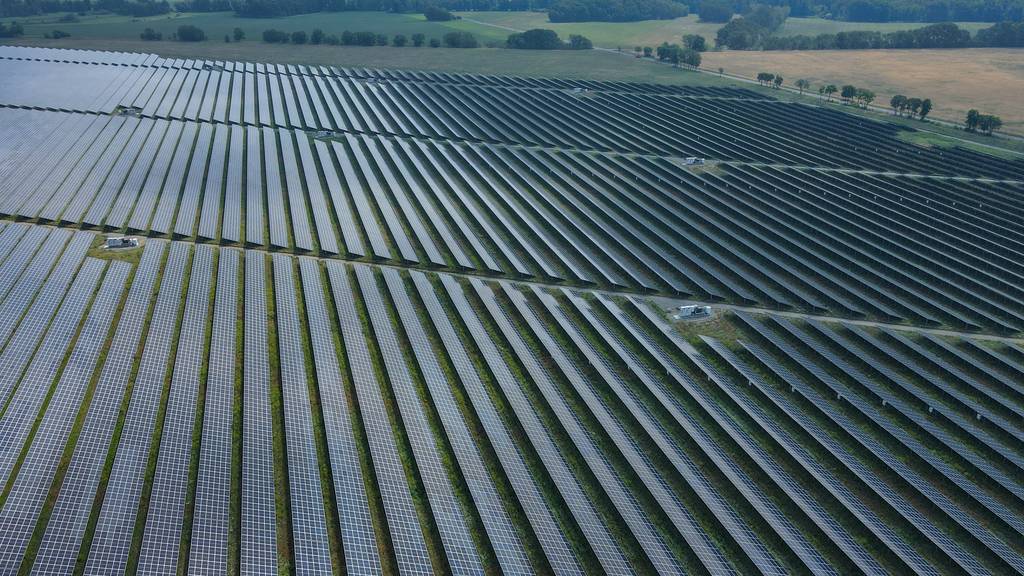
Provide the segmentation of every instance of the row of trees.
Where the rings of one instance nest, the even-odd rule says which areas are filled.
[[[592,41],[581,35],[570,35],[569,42],[563,42],[555,31],[547,29],[532,29],[521,33],[514,33],[508,36],[506,46],[513,49],[552,50],[566,49],[579,50],[593,49]]]
[[[1024,17],[1024,0],[769,0],[769,4],[788,7],[793,17],[818,17],[837,20],[867,22],[932,22],[965,21],[982,22],[1021,21]],[[689,0],[692,9],[701,14],[701,19],[710,22],[727,22],[733,14],[744,12],[752,0]]]
[[[656,57],[659,61],[668,62],[676,67],[683,66],[687,66],[693,68],[699,68],[702,62],[702,57],[699,51],[675,44],[664,43],[655,50]]]
[[[1006,23],[998,24],[978,31],[973,40],[968,30],[961,29],[954,23],[944,23],[928,25],[917,29],[883,33],[876,31],[850,31],[812,36],[802,35],[767,38],[762,47],[766,50],[833,50],[856,49],[894,49],[988,47],[1024,47],[1024,23]]]
[[[186,42],[199,42],[204,41],[208,38],[203,30],[193,25],[180,25],[177,29],[171,36],[171,40]],[[147,27],[140,35],[140,38],[145,41],[158,41],[163,39],[163,33]],[[234,32],[239,33],[244,37],[244,33],[237,27]],[[225,40],[229,39],[226,35]]]
[[[905,115],[912,118],[916,117],[921,120],[925,119],[932,109],[932,101],[928,98],[923,99],[914,97],[908,97],[901,94],[897,94],[892,97],[890,101],[890,105],[895,115]]]
[[[763,86],[772,86],[776,89],[779,89],[782,85],[784,81],[784,77],[780,74],[769,73],[765,72],[759,72],[756,78],[759,84]]]
[[[388,46],[403,47],[407,46],[420,47],[427,45],[431,47],[438,47],[442,45],[455,48],[477,48],[479,44],[475,36],[467,32],[454,31],[446,34],[442,39],[432,38],[428,41],[425,35],[421,33],[412,34],[409,38],[403,34],[398,34],[390,38],[386,35],[367,31],[361,31],[357,32],[345,31],[339,35],[333,34],[325,34],[321,29],[314,29],[309,35],[304,31],[287,32],[274,29],[266,29],[261,36],[265,43],[329,45],[360,46]]]
[[[971,132],[980,131],[988,135],[1002,127],[1002,121],[1000,117],[988,114],[982,114],[976,109],[972,109],[967,112],[964,125],[965,130]]]
[[[621,22],[645,20],[670,19],[686,16],[689,12],[687,5],[673,0],[555,0],[548,9],[548,17],[550,22],[573,22],[592,21]]]

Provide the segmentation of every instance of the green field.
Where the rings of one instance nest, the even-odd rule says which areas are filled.
[[[656,46],[664,42],[680,42],[682,34],[700,34],[712,42],[720,25],[716,23],[700,23],[696,15],[668,20],[653,20],[618,23],[606,22],[552,23],[548,21],[546,13],[536,12],[465,12],[459,13],[466,21],[475,21],[492,25],[519,30],[535,28],[545,28],[555,30],[565,39],[570,34],[581,34],[592,40],[596,46],[611,48],[631,49],[635,46]]]

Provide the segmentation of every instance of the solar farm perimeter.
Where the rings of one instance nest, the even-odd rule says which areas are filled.
[[[1024,574],[1024,244],[1024,161],[905,144],[897,126],[736,89],[169,59],[143,54],[0,47],[0,531],[0,574],[816,574]],[[686,301],[713,304],[713,318],[675,322],[665,310]],[[106,235],[141,237],[140,248],[103,250]]]

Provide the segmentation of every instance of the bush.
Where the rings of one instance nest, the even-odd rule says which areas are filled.
[[[229,35],[225,34],[224,37],[224,42],[226,43],[230,43],[231,41],[231,39]]]
[[[288,34],[286,32],[274,29],[266,29],[262,34],[264,42],[271,43],[287,43],[289,38]]]
[[[19,22],[11,22],[8,26],[1,22],[0,23],[0,38],[11,38],[20,36],[24,34],[24,28]]]
[[[445,46],[455,48],[477,48],[479,44],[476,38],[472,33],[461,31],[454,31],[445,34],[443,38]]]
[[[290,39],[293,44],[305,44],[307,41],[307,35],[305,31],[296,31],[291,34]]]
[[[441,46],[441,42],[436,38],[431,38],[429,42],[429,46],[432,48],[437,48]]]
[[[398,34],[394,36],[392,41],[392,45],[396,47],[403,47],[407,45],[408,39],[403,34]]]
[[[429,5],[424,8],[423,13],[428,21],[449,21],[456,18],[446,9],[433,5]]]
[[[146,28],[140,35],[141,40],[146,41],[158,41],[162,39],[162,33],[154,31],[152,28]]]
[[[362,31],[364,32],[355,32],[353,39],[353,44],[361,46],[373,46],[376,42],[377,35],[372,32]]]
[[[232,35],[235,42],[241,41],[245,39],[245,31],[238,27],[234,27]]]
[[[324,41],[325,44],[335,46],[340,44],[340,39],[337,35],[333,34],[329,34],[325,36]]]
[[[412,42],[414,47],[420,47],[424,45],[426,39],[424,34],[420,33],[416,33],[411,36]]]
[[[706,51],[706,41],[703,36],[694,34],[687,34],[682,37],[684,47],[700,52]]]
[[[533,29],[520,33],[509,34],[506,44],[508,48],[517,49],[546,50],[562,49],[563,44],[555,31],[547,29]]]
[[[389,41],[387,36],[383,34],[375,34],[375,44],[380,46],[384,46],[388,45]]]
[[[569,48],[575,50],[588,50],[593,48],[592,42],[587,38],[581,35],[574,34],[570,35]]]
[[[309,40],[310,43],[316,45],[323,43],[324,39],[324,32],[320,29],[314,29],[310,35]]]
[[[177,30],[177,40],[185,42],[198,42],[206,40],[206,33],[201,29],[192,25],[180,25]]]

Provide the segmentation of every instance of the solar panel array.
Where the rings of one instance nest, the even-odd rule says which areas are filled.
[[[585,286],[630,289],[839,315],[1013,332],[1024,328],[1023,242],[1014,200],[1024,193],[1020,179],[999,183],[804,169],[736,163],[699,174],[667,158],[351,134],[327,142],[302,131],[98,115],[82,122],[63,121],[53,132],[62,135],[23,146],[11,155],[18,167],[0,178],[0,213],[31,219],[269,247],[324,256],[378,260],[430,268],[463,269]],[[17,126],[33,124],[49,112],[1,110]]]
[[[953,150],[940,169],[932,153],[904,153],[889,165],[915,178],[870,168],[891,150],[886,127],[762,99],[750,91],[163,59],[149,55],[0,47],[0,65],[25,85],[0,87],[0,213],[0,288],[0,574],[256,574],[393,573],[1024,574],[1024,362],[1019,180],[944,179],[940,173],[1019,178],[1020,167]],[[729,300],[736,310],[677,329],[643,292]],[[655,144],[678,153],[699,137],[707,155],[744,160],[694,172],[667,156],[616,153]],[[741,139],[774,114],[824,125],[798,145],[781,132],[755,144]],[[35,87],[92,69],[80,92],[31,98],[30,70],[41,66]],[[92,228],[146,232],[139,249],[108,251]],[[843,146],[864,147],[874,137],[879,147],[839,162]],[[829,147],[827,130],[849,134],[843,144]],[[314,128],[341,129],[327,139],[303,131]],[[137,100],[142,112],[108,113]],[[642,130],[622,128],[627,108]],[[825,320],[824,313],[882,322]],[[862,162],[867,172],[833,170]]]

